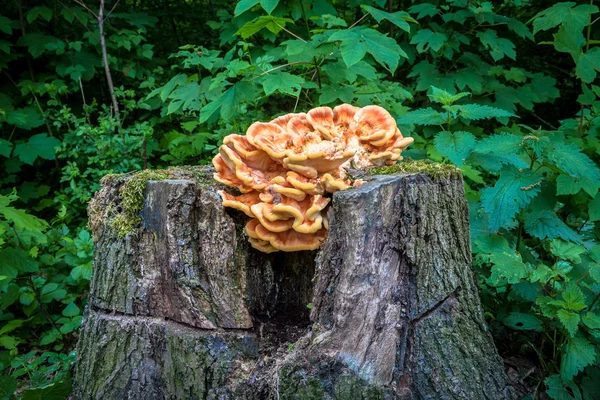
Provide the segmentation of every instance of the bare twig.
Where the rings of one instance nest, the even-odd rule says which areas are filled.
[[[114,91],[114,87],[108,59],[104,30],[104,0],[100,0],[99,12],[97,16],[97,20],[99,29],[100,42],[103,60],[104,65],[105,73],[112,102],[113,108],[118,122],[119,120],[119,107]]]
[[[281,28],[283,30],[297,39],[303,42],[303,43],[307,43],[308,42],[297,35],[287,29],[283,26],[275,22],[275,24]]]
[[[367,14],[364,15],[349,27],[347,28],[350,29],[357,25],[358,24],[369,15]]]
[[[21,28],[22,36],[26,36],[26,31],[24,21],[22,4],[22,0],[18,0],[18,7],[20,24]],[[30,75],[32,82],[35,82],[35,77],[31,63],[29,56],[25,56],[26,59]]]
[[[72,10],[59,0],[56,0],[60,5],[71,13],[85,28],[99,44],[100,42],[100,41],[98,37],[88,28],[87,24],[86,24],[80,19],[78,15],[73,12]]]
[[[77,0],[73,0],[73,1],[81,6],[87,10],[90,14],[96,18],[98,18],[98,15],[96,14],[82,2]],[[101,7],[103,10],[103,1],[101,1]]]
[[[104,19],[105,20],[107,20],[112,13],[115,9],[118,4],[119,4],[120,0],[117,0],[116,2]]]
[[[81,79],[81,77],[79,77],[79,83],[81,91],[84,108],[84,110],[88,124],[91,125],[91,123],[89,115],[86,108],[87,106],[83,87]]]

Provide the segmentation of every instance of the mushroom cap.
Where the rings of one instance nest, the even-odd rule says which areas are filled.
[[[237,187],[243,194],[235,196],[224,192],[219,192],[225,206],[240,210],[253,219],[245,226],[251,246],[263,252],[309,250],[316,249],[325,238],[329,226],[325,211],[331,199],[323,195],[362,184],[362,180],[351,182],[347,177],[346,168],[379,165],[390,165],[402,159],[401,152],[413,142],[413,138],[404,138],[390,113],[378,106],[357,107],[347,104],[341,104],[332,109],[328,107],[317,107],[305,113],[293,113],[280,116],[267,123],[255,122],[248,129],[246,135],[230,135],[225,138],[217,156],[212,160],[216,170],[215,179],[229,186]]]

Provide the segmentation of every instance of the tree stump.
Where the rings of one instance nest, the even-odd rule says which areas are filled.
[[[95,241],[95,261],[89,301],[77,349],[78,357],[73,397],[77,399],[179,399],[511,399],[502,364],[484,320],[471,263],[468,212],[460,173],[449,168],[438,174],[414,173],[374,176],[364,185],[334,194],[329,215],[329,236],[320,251],[264,254],[251,248],[243,231],[244,215],[222,207],[210,167],[191,167],[162,171],[159,181],[147,174],[106,177],[90,206],[90,221]],[[126,233],[117,222],[132,217],[132,199],[139,203],[133,214],[139,224]]]

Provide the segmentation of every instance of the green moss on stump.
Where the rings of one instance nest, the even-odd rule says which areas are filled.
[[[377,167],[371,168],[368,171],[369,175],[383,175],[404,174],[423,173],[428,175],[435,180],[447,179],[459,177],[462,175],[460,169],[452,165],[447,164],[435,163],[425,160],[412,160],[408,159],[404,161],[390,166]]]
[[[122,174],[109,174],[102,178],[101,182],[104,188],[116,188],[121,196],[116,197],[104,189],[91,201],[89,208],[89,225],[93,232],[102,224],[115,230],[120,238],[134,232],[141,222],[140,212],[143,206],[147,181],[156,181],[170,179],[185,179],[193,181],[202,187],[212,186],[219,187],[212,177],[214,170],[209,166],[193,166],[191,167],[173,167],[166,170],[145,170]]]

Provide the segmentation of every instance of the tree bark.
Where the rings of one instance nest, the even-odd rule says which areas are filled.
[[[79,343],[74,398],[100,398],[305,399],[509,399],[513,393],[506,383],[503,366],[484,321],[471,264],[467,205],[460,175],[434,179],[424,174],[381,176],[357,188],[336,193],[329,213],[330,227],[328,239],[318,252],[264,254],[251,249],[243,232],[243,214],[222,208],[216,185],[204,177],[210,172],[200,167],[168,171],[168,180],[147,182],[141,214],[142,223],[137,230],[121,238],[105,217],[122,205],[124,183],[130,176],[107,179],[90,206],[95,245],[95,261],[90,298]]]

